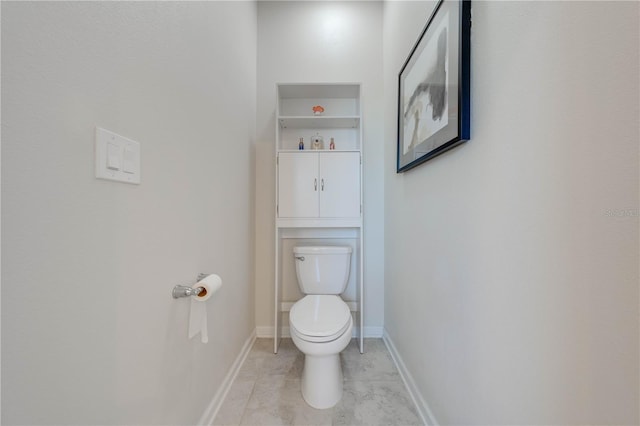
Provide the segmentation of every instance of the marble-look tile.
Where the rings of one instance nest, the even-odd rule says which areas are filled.
[[[253,358],[266,356],[274,354],[273,349],[273,338],[257,338],[254,343],[249,354],[248,354],[247,358]]]
[[[261,357],[274,356],[273,348],[274,342],[272,338],[257,338],[247,358],[256,358]],[[293,342],[291,338],[283,338],[280,342],[277,355],[293,355],[299,353],[299,351]]]
[[[301,395],[299,379],[290,379],[283,375],[264,376],[257,380],[251,397],[247,405],[241,421],[241,425],[331,425],[332,410],[317,410],[307,405]]]
[[[356,346],[352,341],[346,350],[341,353],[341,360],[343,371],[345,381],[378,381],[401,380],[400,376],[390,355],[381,340],[368,339],[365,343],[365,353],[361,355]]]
[[[380,352],[385,353],[389,353],[382,339],[372,338],[364,338],[364,347],[365,353],[376,353]],[[341,354],[348,355],[361,355],[359,351],[359,342],[357,338],[352,339],[347,347]]]
[[[300,379],[304,365],[304,354],[300,353],[294,354],[282,354],[278,353],[271,356],[263,358],[259,377],[278,375],[283,375],[288,379]]]
[[[239,380],[256,380],[264,376],[279,375],[284,375],[290,379],[300,379],[304,363],[304,354],[300,354],[290,355],[272,354],[268,356],[256,358],[247,358],[239,372],[237,378]]]
[[[254,380],[246,380],[236,379],[230,389],[214,421],[213,425],[236,425],[240,424],[241,419],[253,390],[255,382]]]
[[[239,380],[253,379],[257,379],[266,375],[285,375],[290,379],[299,379],[304,365],[304,355],[291,343],[291,339],[282,339],[281,347],[278,353],[274,354],[272,349],[273,339],[257,339],[250,353],[247,357],[237,376]]]
[[[357,340],[353,339],[340,356],[345,379],[343,399],[332,409],[318,410],[308,406],[302,397],[300,389],[300,379],[304,364],[304,355],[296,348],[291,339],[282,339],[278,354],[273,354],[273,339],[257,339],[241,369],[215,420],[215,425],[345,425],[368,424],[375,425],[400,424],[405,425],[420,424],[416,411],[383,341],[379,339],[365,339],[365,354],[360,354]]]
[[[279,345],[278,354],[284,354],[282,355],[292,354],[296,354],[301,353],[297,347],[296,347],[291,338],[282,338]]]
[[[247,357],[239,371],[237,376],[235,380],[256,380],[261,373],[261,368],[264,357]]]
[[[377,352],[388,353],[387,347],[382,339],[378,338],[364,338],[364,344],[365,352],[370,353]]]
[[[418,425],[422,424],[412,401],[402,382],[398,381],[373,382],[369,381],[365,382],[353,381],[355,382],[345,382],[343,399],[333,408],[332,425]]]

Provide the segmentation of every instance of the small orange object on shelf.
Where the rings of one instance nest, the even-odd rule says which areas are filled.
[[[319,115],[323,113],[324,112],[324,108],[322,106],[318,105],[315,106],[314,105],[312,109],[315,115]]]

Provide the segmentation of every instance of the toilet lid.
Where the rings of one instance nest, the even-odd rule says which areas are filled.
[[[337,295],[307,295],[293,305],[290,311],[290,324],[299,334],[313,338],[329,338],[341,335],[349,326],[351,318],[350,310],[346,303]]]

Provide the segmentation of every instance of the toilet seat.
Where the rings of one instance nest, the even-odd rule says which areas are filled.
[[[311,342],[328,342],[339,338],[351,325],[352,319],[349,307],[338,295],[307,295],[294,304],[290,311],[290,325],[293,331],[302,339]]]

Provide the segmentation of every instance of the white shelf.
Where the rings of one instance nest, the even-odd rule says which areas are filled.
[[[345,297],[354,316],[360,352],[364,352],[364,281],[362,187],[362,148],[363,137],[361,99],[361,85],[357,83],[314,83],[308,84],[295,83],[291,84],[277,84],[275,116],[276,203],[275,219],[274,352],[278,351],[279,342],[283,332],[283,313],[289,311],[295,299],[300,296],[295,277],[295,266],[291,252],[296,244],[333,244],[348,245],[352,247],[352,267]],[[339,191],[332,189],[322,193],[324,181],[320,176],[321,172],[330,174],[339,184]],[[310,149],[313,137],[322,137],[325,149],[317,150]],[[325,109],[322,115],[314,115],[315,105]],[[314,187],[298,184],[303,181],[313,186],[313,181],[317,182],[317,192],[312,191]],[[333,150],[328,149],[332,139],[337,149]],[[306,149],[298,150],[301,138]],[[317,156],[316,162],[312,161],[313,154]]]
[[[359,127],[360,120],[360,116],[281,116],[277,119],[281,128],[305,129],[336,128],[352,128],[354,129]]]
[[[325,153],[327,152],[331,153],[344,152],[360,152],[360,150],[356,149],[337,149],[333,150],[325,149],[313,150],[315,149],[309,149],[305,148],[304,150],[294,149],[278,149],[278,153],[282,153],[291,152],[304,154],[305,153],[316,153],[321,152]]]
[[[362,218],[347,218],[343,219],[339,218],[326,219],[312,218],[278,218],[275,225],[279,228],[358,228],[362,226]]]

